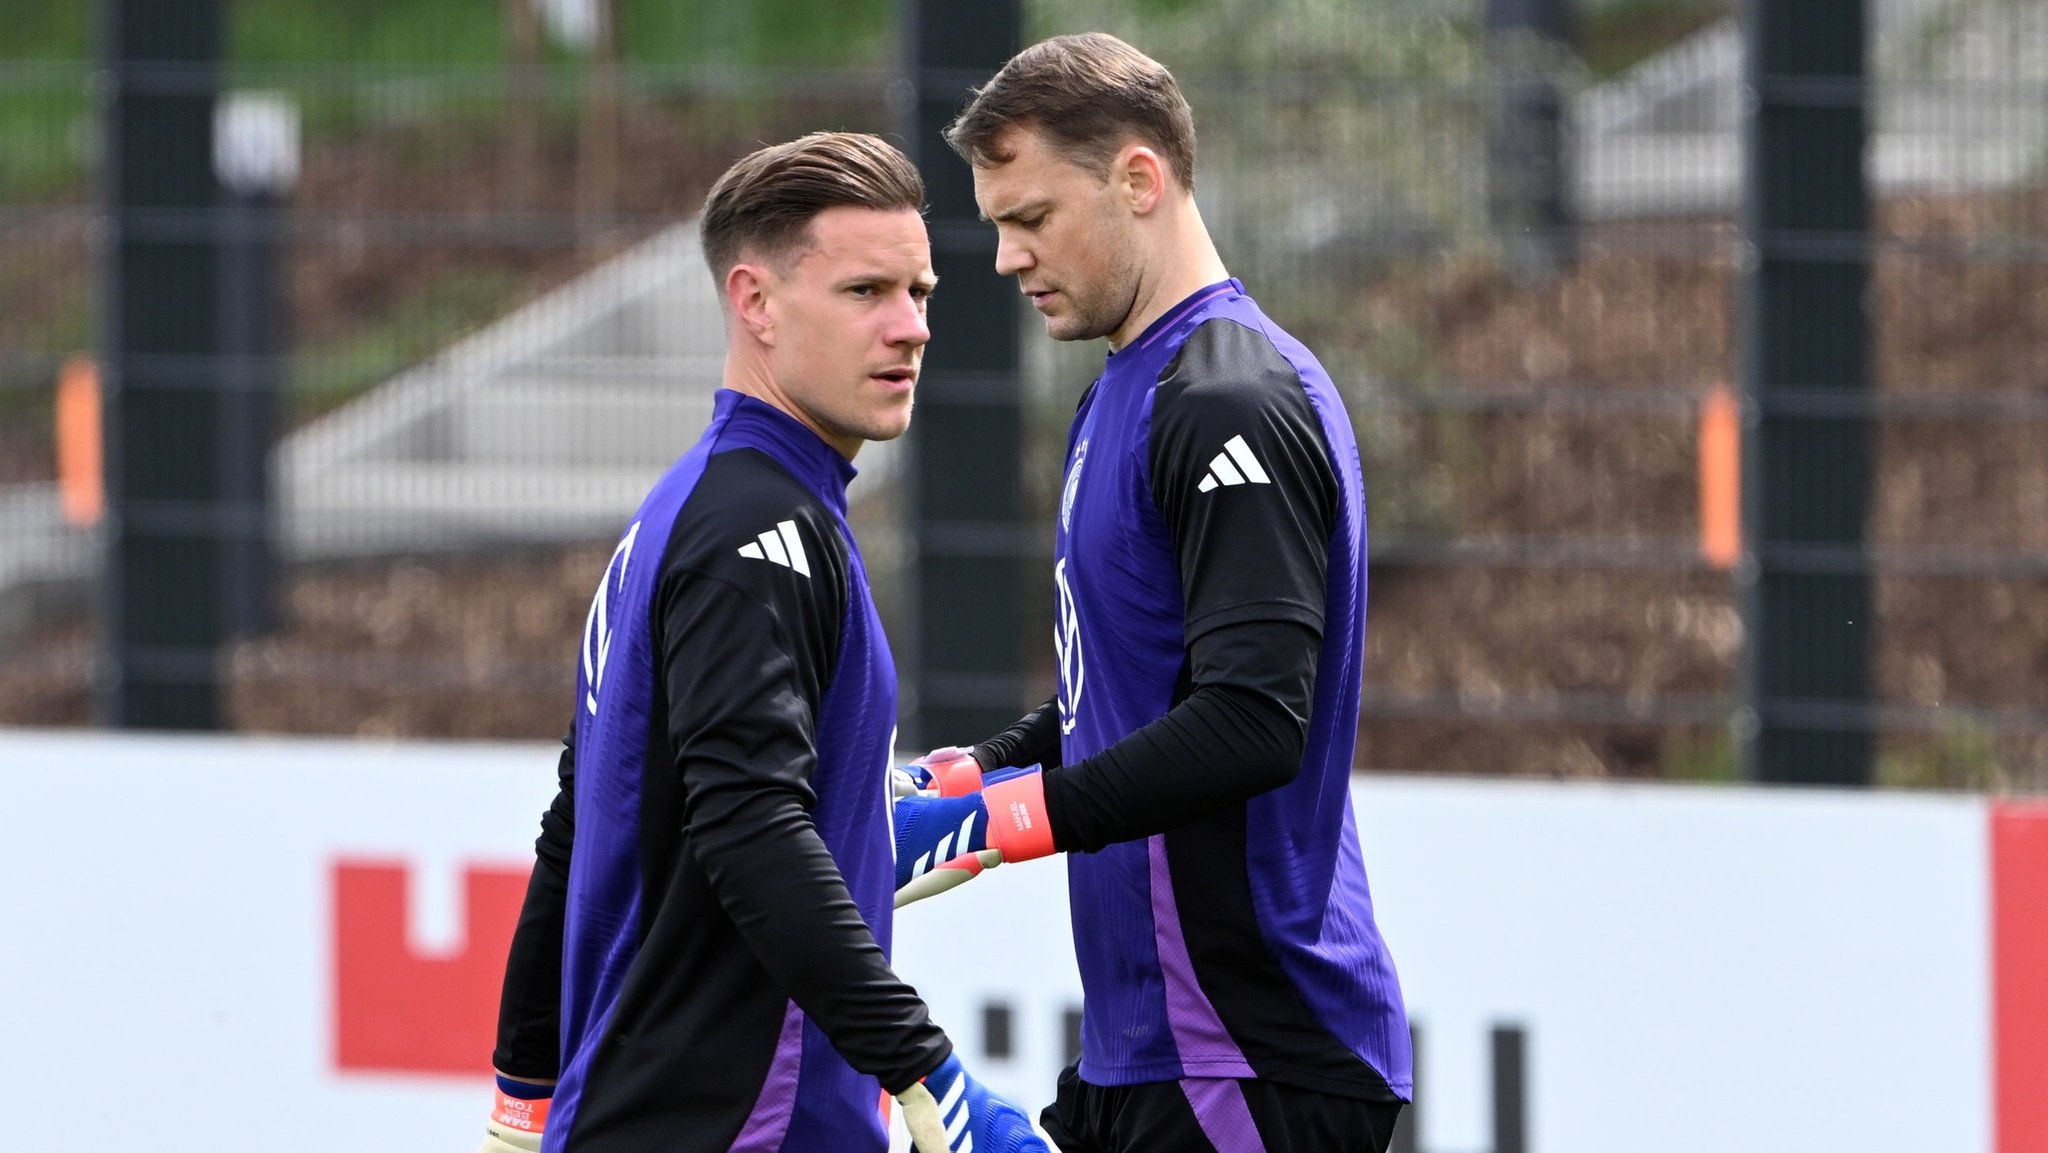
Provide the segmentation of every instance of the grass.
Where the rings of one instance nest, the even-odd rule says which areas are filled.
[[[507,43],[503,0],[242,0],[224,5],[226,84],[297,89],[308,137],[347,129],[398,106],[411,115],[459,121],[496,116]],[[894,0],[616,0],[617,37],[623,64],[656,84],[697,72],[742,69],[802,70],[879,63],[894,54]],[[0,202],[62,197],[84,178],[91,153],[87,82],[97,49],[96,4],[13,4],[0,9]],[[543,34],[543,67],[561,101],[572,102],[580,91],[581,53]]]
[[[495,66],[504,59],[505,0],[241,0],[224,5],[225,56],[232,65],[340,64],[391,67]],[[722,0],[614,0],[618,40],[625,63],[653,66],[802,67],[876,61],[893,49],[895,0],[752,0],[744,5]],[[96,4],[11,4],[0,10],[0,62],[87,60],[96,51]],[[554,63],[572,60],[574,50],[551,42],[547,50]]]
[[[87,71],[82,61],[22,64],[0,61],[0,203],[61,199],[74,193],[85,170],[91,135],[85,86]]]

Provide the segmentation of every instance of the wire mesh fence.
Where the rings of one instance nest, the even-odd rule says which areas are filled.
[[[1738,578],[1757,557],[1735,510],[1740,429],[1762,414],[1744,390],[1742,280],[1758,249],[1743,210],[1744,40],[1732,4],[1583,1],[1560,28],[1503,24],[1501,3],[1039,3],[1027,5],[1029,36],[1100,27],[1122,34],[1174,68],[1195,107],[1202,143],[1197,196],[1233,272],[1345,382],[1365,459],[1376,557],[1360,765],[1405,770],[1732,779],[1748,649]],[[752,145],[822,127],[891,131],[901,120],[897,33],[888,4],[731,6],[606,3],[387,5],[348,40],[304,5],[229,3],[222,91],[264,96],[296,121],[297,172],[279,202],[276,345],[198,375],[205,388],[274,379],[279,409],[265,458],[275,500],[276,614],[220,654],[227,725],[250,730],[550,736],[566,714],[575,633],[611,538],[657,472],[696,435],[717,380],[721,332],[690,222],[709,180]],[[1867,708],[1881,783],[1950,787],[2048,788],[2048,87],[2048,19],[2034,4],[1891,0],[1870,5],[1869,86],[1800,98],[1868,101],[1869,278],[1867,390],[1778,389],[1771,404],[1852,421],[1869,437],[1871,476],[1862,548],[1773,556],[1772,562],[1868,571],[1874,615]],[[0,79],[0,721],[90,723],[103,616],[87,405],[101,309],[104,200],[95,158],[103,96],[85,26],[17,28]],[[1041,512],[1053,504],[1065,421],[1102,350],[1053,346],[1027,332],[1029,495]],[[887,615],[906,556],[892,456],[863,453],[857,515]]]

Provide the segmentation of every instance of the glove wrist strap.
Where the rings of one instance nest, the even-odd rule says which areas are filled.
[[[530,1098],[515,1096],[508,1092],[501,1082],[495,1093],[495,1103],[491,1112],[491,1122],[509,1130],[538,1134],[543,1131],[551,1104],[551,1096],[542,1096]],[[546,1086],[531,1086],[537,1090],[547,1090]]]
[[[1047,856],[1056,851],[1051,827],[1046,812],[1042,773],[1028,772],[986,785],[982,795],[990,816],[988,843],[1002,853],[1004,862],[1015,862]]]

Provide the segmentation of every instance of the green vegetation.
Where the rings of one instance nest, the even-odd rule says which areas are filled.
[[[96,6],[86,3],[15,3],[0,8],[0,60],[75,60],[84,58],[90,51],[91,19]]]
[[[223,0],[225,85],[287,91],[297,104],[308,150],[358,137],[367,138],[381,162],[403,171],[423,170],[455,153],[494,149],[503,122],[508,24],[508,0]],[[753,79],[763,87],[723,105],[738,122],[761,114],[776,73],[877,65],[893,56],[894,0],[615,0],[616,39],[626,91],[659,97],[664,88]],[[16,4],[0,7],[0,203],[30,204],[75,200],[83,195],[94,143],[88,89],[96,49],[98,6],[90,4]],[[326,409],[511,307],[533,286],[506,269],[466,267],[416,278],[373,316],[355,318],[354,330],[297,352],[290,376],[301,415]],[[573,139],[584,92],[586,55],[541,31],[542,143]],[[91,311],[81,289],[55,305],[43,298],[31,317],[16,311],[8,345],[56,354],[87,346]],[[0,266],[0,301],[25,299],[7,269],[29,271],[18,248]]]
[[[14,68],[0,61],[0,200],[37,200],[60,197],[75,187],[85,168],[89,136],[88,106],[84,90],[86,72],[83,66],[63,63]]]
[[[1881,750],[1876,757],[1875,778],[1880,787],[2001,792],[2009,786],[2009,776],[1988,729],[1964,720],[1947,726],[1935,737],[1916,740],[1900,740]]]
[[[1578,39],[1583,63],[1590,77],[1597,80],[1615,76],[1676,42],[1736,12],[1734,0],[1609,0],[1582,4],[1579,16]]]
[[[751,0],[743,5],[724,0],[624,0],[619,17],[622,47],[630,63],[654,66],[747,67],[798,68],[882,63],[894,56],[895,0]]]
[[[1661,747],[1660,763],[1661,775],[1666,780],[1702,783],[1733,783],[1740,777],[1735,743],[1728,731],[1724,728],[1692,732],[1682,731],[1666,738]]]
[[[502,316],[527,288],[523,280],[512,272],[487,266],[463,268],[434,279],[387,313],[369,318],[349,334],[317,346],[298,350],[293,357],[288,382],[295,421],[309,419],[339,406],[364,390],[445,347],[450,340]]]
[[[227,0],[223,8],[227,59],[240,65],[333,64],[399,67],[495,66],[504,58],[506,0]],[[650,65],[802,67],[878,62],[893,50],[894,0],[752,0],[744,5],[718,0],[615,0],[618,42],[627,63]],[[79,61],[94,54],[96,4],[13,4],[0,11],[0,61]],[[555,61],[568,61],[575,53],[558,45],[548,49]],[[1171,10],[1186,3],[1156,0],[1147,6]]]
[[[396,117],[470,123],[497,116],[506,52],[506,2],[500,0],[226,0],[224,14],[227,83],[291,90],[299,101],[309,137]],[[617,41],[628,86],[686,83],[695,75],[726,77],[737,70],[813,69],[880,64],[894,54],[894,0],[758,0],[741,5],[712,0],[616,0]],[[62,197],[82,180],[90,155],[87,84],[96,47],[95,4],[15,4],[0,12],[0,200],[20,201]],[[541,66],[557,106],[571,106],[581,89],[584,54],[543,35]]]

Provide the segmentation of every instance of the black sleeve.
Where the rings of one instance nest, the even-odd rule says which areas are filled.
[[[1005,767],[1038,764],[1048,770],[1059,767],[1061,754],[1061,738],[1057,695],[995,736],[976,745],[971,750],[984,772]]]
[[[816,706],[830,677],[844,601],[824,595],[832,580],[788,579],[768,590],[743,588],[713,573],[684,571],[665,582],[660,614],[669,726],[684,790],[684,819],[690,852],[737,931],[770,976],[822,1030],[852,1067],[876,1077],[893,1094],[940,1065],[952,1048],[913,989],[895,976],[810,817],[817,753]]]
[[[1056,847],[1062,851],[1096,851],[1110,844],[1164,832],[1292,781],[1300,767],[1320,634],[1298,624],[1283,621],[1237,623],[1211,631],[1193,645],[1195,688],[1163,716],[1093,756],[1045,777],[1046,805]]]
[[[1151,495],[1173,539],[1184,600],[1188,658],[1178,702],[1163,716],[1097,754],[1046,778],[1047,810],[1058,848],[1083,851],[1158,833],[1293,780],[1303,755],[1322,629],[1328,549],[1338,506],[1338,481],[1314,407],[1294,370],[1261,332],[1219,319],[1198,328],[1163,375],[1155,397],[1149,454]]]
[[[565,735],[558,763],[558,792],[541,819],[541,832],[535,843],[536,858],[511,945],[501,994],[496,1045],[492,1058],[494,1069],[509,1076],[536,1081],[553,1081],[560,1075],[560,987],[564,921],[570,858],[574,835],[574,727]]]

